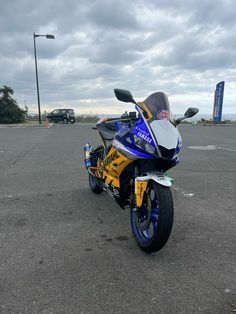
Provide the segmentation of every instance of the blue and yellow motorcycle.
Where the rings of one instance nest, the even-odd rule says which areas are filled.
[[[134,112],[127,113],[118,118],[99,120],[96,126],[102,140],[102,145],[93,150],[90,144],[85,144],[85,163],[89,176],[89,184],[92,191],[99,194],[104,191],[117,202],[122,209],[130,208],[131,227],[136,241],[139,247],[148,252],[154,252],[160,250],[166,243],[170,235],[173,223],[174,208],[171,191],[172,179],[166,175],[166,171],[178,164],[178,155],[182,145],[182,141],[177,126],[183,119],[192,117],[198,112],[198,108],[190,108],[186,111],[184,116],[175,120],[172,117],[167,96],[161,92],[154,93],[142,102],[136,102],[130,92],[126,90],[114,89],[115,94],[118,100],[135,104],[138,115]]]

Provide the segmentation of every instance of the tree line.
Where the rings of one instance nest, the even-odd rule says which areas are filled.
[[[7,86],[4,86],[0,87],[0,123],[20,123],[25,121],[25,117],[27,113],[27,111],[20,108],[17,103],[15,99],[11,96],[14,94],[14,90],[11,87]]]

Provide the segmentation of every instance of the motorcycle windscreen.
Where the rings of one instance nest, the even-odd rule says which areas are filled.
[[[159,120],[166,119],[170,120],[171,115],[169,103],[167,96],[164,93],[160,92],[156,92],[148,97],[144,102],[140,103],[144,110],[146,111],[147,115],[146,119],[149,123],[154,120]]]
[[[167,97],[164,93],[160,92],[156,92],[148,97],[141,105],[148,115],[146,121],[150,127],[154,135],[159,146],[161,146],[169,150],[176,148],[179,140],[179,133],[176,127],[171,123],[172,115],[170,109],[169,102]]]

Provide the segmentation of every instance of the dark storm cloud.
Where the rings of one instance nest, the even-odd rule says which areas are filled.
[[[236,96],[235,92],[236,28],[236,2],[232,0],[204,1],[182,0],[155,0],[117,1],[111,0],[87,1],[63,0],[59,1],[49,0],[34,1],[30,0],[2,1],[0,13],[1,44],[0,55],[0,85],[9,85],[13,87],[19,100],[27,99],[28,104],[36,104],[34,63],[33,54],[33,32],[42,34],[51,33],[55,34],[55,40],[47,40],[43,38],[36,38],[37,45],[40,88],[42,100],[46,107],[53,106],[53,102],[79,104],[81,110],[91,109],[110,104],[110,111],[118,110],[120,106],[112,106],[113,88],[119,87],[131,89],[137,98],[146,98],[148,94],[158,90],[166,92],[175,104],[180,104],[178,108],[182,109],[182,102],[193,102],[201,107],[204,102],[203,110],[212,112],[212,94],[218,80],[226,79],[226,93],[229,101],[228,108],[233,107],[232,103]]]

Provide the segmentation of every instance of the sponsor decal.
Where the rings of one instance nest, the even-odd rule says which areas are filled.
[[[128,123],[122,123],[121,121],[120,126],[119,130],[120,129],[123,130],[128,131],[130,128]]]
[[[138,190],[137,195],[139,198],[143,198],[142,197],[144,191],[144,187],[143,189],[144,182],[139,182],[138,186]]]
[[[115,167],[119,167],[125,163],[127,161],[123,159],[122,161],[121,159],[121,161],[117,163],[113,163],[112,166]]]
[[[141,207],[143,199],[144,193],[146,191],[147,187],[148,181],[139,181],[137,178],[135,181],[136,198],[136,203],[137,207]]]
[[[150,143],[152,142],[152,138],[151,138],[147,135],[146,135],[143,133],[139,131],[137,134],[137,136],[141,138],[147,142]]]
[[[161,110],[157,112],[157,118],[160,119],[169,119],[169,112],[166,110]]]
[[[171,183],[171,178],[164,176],[157,176],[157,180],[156,181],[165,186],[171,186],[172,182]]]
[[[114,187],[115,186],[110,185],[107,183],[105,183],[105,190],[110,197],[114,199],[117,198],[119,198],[120,197],[119,190]]]
[[[141,128],[137,126],[137,127],[134,128],[139,132],[140,132],[145,135],[149,136],[149,132],[144,130]]]
[[[165,181],[166,179],[166,177],[164,176],[158,176],[158,180],[161,181]]]
[[[130,137],[126,137],[126,141],[130,144],[132,144],[132,139]]]
[[[113,161],[118,158],[118,154],[117,151],[115,151],[108,156],[107,157],[103,162],[104,167],[105,167],[111,163]]]
[[[135,134],[142,139],[147,142],[151,144],[153,143],[153,141],[149,132],[137,126],[135,128]]]
[[[112,191],[114,196],[119,197],[119,191],[115,188],[114,187]]]

